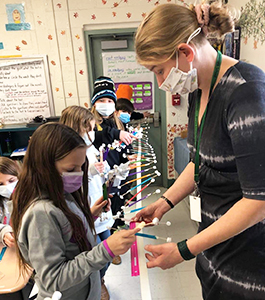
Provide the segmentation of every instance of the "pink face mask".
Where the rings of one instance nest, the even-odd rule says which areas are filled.
[[[65,192],[72,193],[76,191],[82,186],[83,180],[83,171],[79,172],[63,172],[62,174],[62,178]]]

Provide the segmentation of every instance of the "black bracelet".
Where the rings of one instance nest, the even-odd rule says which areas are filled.
[[[182,241],[178,243],[177,242],[178,249],[180,253],[180,254],[184,260],[190,260],[196,257],[190,252],[190,251],[187,246],[187,242],[186,244],[187,239],[186,239]]]
[[[172,202],[166,197],[163,195],[160,197],[165,200],[169,205],[171,208],[172,210],[174,207],[174,206]]]

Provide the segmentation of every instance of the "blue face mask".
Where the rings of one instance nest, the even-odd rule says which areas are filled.
[[[128,113],[124,113],[122,112],[119,117],[119,118],[123,124],[124,122],[126,125],[129,121],[130,123],[130,114]]]

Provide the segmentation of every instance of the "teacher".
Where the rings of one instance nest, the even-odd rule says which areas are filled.
[[[145,18],[137,30],[135,41],[136,53],[139,63],[154,73],[160,88],[173,94],[189,94],[188,123],[188,143],[191,161],[175,182],[160,199],[148,206],[136,215],[135,220],[152,221],[155,216],[161,219],[163,215],[173,208],[188,195],[193,193],[191,205],[192,213],[201,217],[198,233],[194,236],[177,244],[173,243],[146,246],[148,263],[148,267],[170,268],[186,260],[196,258],[196,271],[201,283],[204,300],[258,300],[265,299],[265,120],[265,73],[255,66],[223,55],[212,47],[207,38],[215,36],[221,38],[225,33],[234,31],[234,22],[228,10],[219,0],[210,4],[200,4],[190,8],[173,4],[157,5]]]

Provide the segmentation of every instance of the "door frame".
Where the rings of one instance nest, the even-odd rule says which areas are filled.
[[[92,41],[93,37],[97,37],[118,34],[130,35],[134,35],[138,27],[129,27],[127,28],[116,28],[106,29],[102,28],[98,29],[85,29],[84,32],[86,51],[87,64],[89,88],[90,95],[92,96],[95,77],[94,65],[92,61],[93,56],[92,49]],[[167,112],[165,108],[166,106],[166,93],[160,90],[156,95],[159,99],[161,110],[160,108],[161,124],[161,145],[165,145],[160,147],[162,152],[161,156],[162,160],[161,165],[161,170],[158,170],[163,174],[162,179],[162,184],[164,187],[168,187],[172,185],[173,181],[167,178],[167,133]]]

